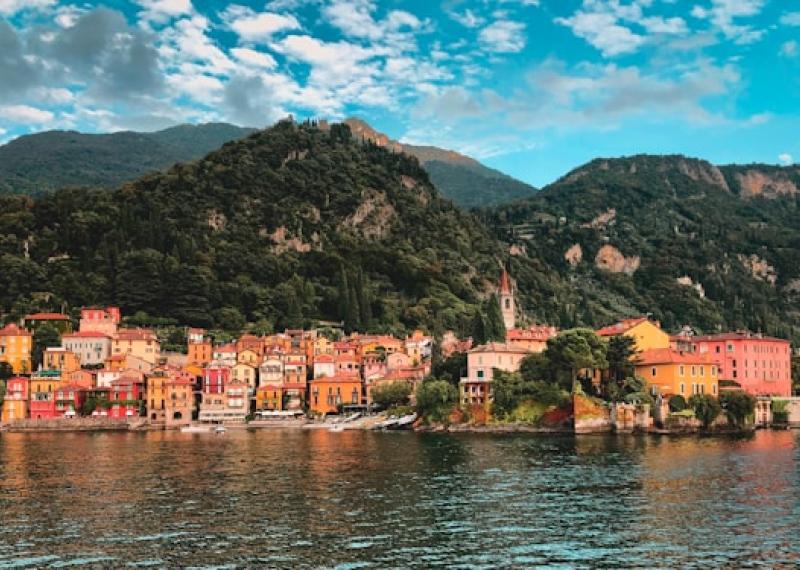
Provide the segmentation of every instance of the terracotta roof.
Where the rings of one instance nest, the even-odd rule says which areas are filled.
[[[504,268],[501,274],[500,285],[500,294],[510,294],[511,291],[509,274]]]
[[[706,356],[701,356],[695,353],[686,353],[667,348],[661,348],[642,351],[636,358],[636,365],[667,364],[672,363],[689,364],[711,364],[710,359]]]
[[[331,355],[326,354],[322,354],[314,357],[314,363],[333,363],[335,358]]]
[[[153,331],[148,329],[120,329],[115,333],[114,338],[117,340],[127,341],[146,340],[156,340],[157,338]]]
[[[278,390],[283,389],[282,385],[273,384],[270,384],[266,385],[258,386],[257,391]]]
[[[214,348],[214,352],[237,352],[236,346],[232,343],[228,343],[228,344],[221,345]]]
[[[625,319],[609,326],[604,327],[594,332],[600,336],[613,336],[625,333],[626,332],[637,325],[648,320],[647,317],[639,317],[637,318]]]
[[[70,317],[64,314],[58,313],[46,313],[42,312],[40,313],[36,313],[25,316],[25,320],[63,320],[69,321]]]
[[[539,325],[528,328],[517,328],[509,329],[506,336],[507,340],[538,340],[545,341],[557,334],[557,329],[554,327],[544,325],[538,326]]]
[[[360,377],[356,372],[355,374],[349,375],[339,374],[335,376],[331,377],[326,376],[322,376],[311,381],[313,383],[361,383]]]
[[[61,338],[105,338],[107,339],[112,337],[104,333],[95,331],[80,331],[78,332],[64,334]]]
[[[0,336],[31,336],[31,333],[25,329],[21,328],[14,323],[10,323],[0,330]]]
[[[490,342],[471,349],[469,353],[494,352],[521,353],[527,354],[530,352],[520,347],[505,343],[495,342]]]
[[[680,337],[681,340],[687,340],[691,342],[699,342],[701,341],[708,342],[734,340],[751,340],[756,341],[779,342],[789,344],[789,341],[784,339],[766,336],[761,336],[757,333],[745,332],[729,332],[727,333],[723,333],[711,335],[698,335],[690,337]]]

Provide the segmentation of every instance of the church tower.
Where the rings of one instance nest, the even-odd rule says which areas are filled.
[[[515,327],[516,320],[515,315],[515,303],[514,296],[509,275],[506,269],[504,268],[501,275],[499,291],[499,300],[503,319],[506,330],[509,330]]]

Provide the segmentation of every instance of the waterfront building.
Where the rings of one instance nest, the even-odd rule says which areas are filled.
[[[62,336],[62,340],[61,347],[77,355],[80,361],[81,366],[86,367],[102,366],[107,358],[111,355],[111,337],[105,333],[93,331],[82,331],[74,333],[66,334]]]
[[[114,419],[124,419],[140,416],[141,411],[144,406],[142,404],[146,397],[144,376],[138,372],[132,371],[126,371],[110,383],[109,390],[109,400],[111,405],[108,415]]]
[[[273,385],[283,383],[284,373],[283,354],[275,350],[271,349],[264,356],[261,364],[259,368],[259,385]]]
[[[116,333],[121,319],[121,313],[118,307],[109,306],[105,308],[82,308],[79,326],[79,332],[91,332],[102,333],[110,337]]]
[[[297,350],[289,353],[285,356],[284,365],[284,377],[283,382],[287,384],[301,384],[305,387],[307,380],[307,369],[305,352]]]
[[[10,365],[14,374],[27,374],[31,372],[32,334],[27,330],[13,323],[11,323],[0,329],[0,362],[5,362]]]
[[[188,425],[191,423],[194,407],[194,383],[190,375],[180,371],[170,371],[164,384],[166,399],[164,410],[165,427],[172,428]]]
[[[55,392],[61,381],[61,375],[59,371],[53,370],[41,370],[31,375],[30,386],[30,404],[29,408],[30,418],[35,419],[48,419],[56,417],[55,400]]]
[[[728,333],[682,337],[674,337],[675,344],[681,341],[688,343],[693,353],[708,356],[718,367],[720,380],[727,380],[735,382],[745,391],[755,396],[771,396],[790,397],[792,392],[791,365],[791,349],[789,341],[746,331]]]
[[[92,388],[96,386],[96,375],[93,371],[80,369],[62,373],[61,377],[63,382],[78,385],[85,388]]]
[[[614,336],[624,335],[634,339],[635,346],[636,350],[640,352],[652,349],[665,349],[670,348],[670,338],[668,334],[662,330],[659,322],[650,320],[646,317],[639,317],[624,320],[596,331],[599,336],[607,339]]]
[[[283,411],[283,386],[279,384],[266,384],[259,387],[256,392],[256,411]]]
[[[72,329],[72,324],[69,316],[61,313],[54,313],[41,312],[24,316],[23,322],[26,329],[33,332],[40,326],[46,324],[51,326],[57,330],[60,334],[69,333]]]
[[[312,412],[319,414],[339,413],[341,406],[362,406],[362,383],[359,375],[338,375],[333,377],[322,377],[312,380],[310,384],[310,396],[309,407]]]
[[[657,348],[643,351],[636,356],[635,365],[636,375],[642,378],[646,381],[649,392],[654,396],[665,396],[680,395],[687,399],[696,394],[707,394],[713,396],[718,396],[718,372],[717,365],[706,355],[680,352],[669,348]]]
[[[230,379],[232,383],[244,383],[249,386],[250,394],[254,394],[257,386],[257,368],[249,363],[238,363],[230,369]]]
[[[86,400],[87,392],[85,388],[78,385],[68,383],[59,385],[55,392],[55,413],[54,417],[73,417],[79,415]]]
[[[11,377],[6,384],[6,392],[2,407],[2,413],[0,416],[0,420],[4,422],[9,422],[29,418],[30,380],[24,377]]]
[[[152,365],[156,365],[160,355],[160,344],[155,334],[149,329],[138,329],[121,329],[112,336],[112,355],[131,355],[140,359]]]
[[[460,402],[465,405],[488,405],[492,398],[491,384],[493,377],[493,370],[497,369],[509,372],[518,372],[522,359],[531,353],[526,350],[508,343],[491,342],[472,349],[467,353],[467,376],[462,378],[459,383]]]
[[[249,412],[249,400],[248,393],[249,387],[245,382],[231,380],[225,387],[224,391],[220,393],[203,393],[198,418],[200,422],[225,423],[244,423]]]

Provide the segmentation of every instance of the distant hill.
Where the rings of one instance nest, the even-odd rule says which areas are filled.
[[[707,332],[745,328],[800,341],[800,168],[762,165],[715,166],[705,161],[681,156],[640,156],[595,160],[572,171],[531,198],[485,211],[485,220],[512,248],[512,272],[517,278],[524,307],[544,322],[598,326],[620,317],[650,313],[672,331],[688,324]]]
[[[474,159],[453,151],[430,146],[417,146],[400,143],[377,131],[361,119],[350,118],[343,121],[351,127],[354,137],[367,140],[396,152],[403,152],[416,157],[428,173],[432,182],[444,197],[451,199],[459,206],[466,208],[490,206],[530,196],[536,192],[536,188],[480,163]]]
[[[198,159],[229,141],[242,138],[255,130],[224,123],[209,123],[198,125],[180,125],[152,133],[120,132],[109,134],[84,134],[73,131],[49,131],[20,137],[0,147],[0,193],[41,195],[62,187],[76,186],[97,187],[114,187],[152,171],[162,170],[177,162]]]
[[[37,300],[46,299],[49,306],[117,303],[127,315],[143,312],[184,324],[239,329],[246,321],[260,324],[261,329],[309,326],[315,319],[343,321],[347,329],[404,332],[418,328],[465,331],[499,271],[502,246],[475,217],[442,199],[415,158],[355,141],[346,125],[332,125],[327,130],[286,121],[220,148],[201,159],[144,176],[117,189],[62,189],[35,198],[0,194],[0,315],[38,310]]]

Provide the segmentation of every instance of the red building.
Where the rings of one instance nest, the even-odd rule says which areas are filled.
[[[58,387],[55,391],[54,403],[55,405],[55,412],[54,417],[60,417],[80,415],[82,407],[86,400],[87,390],[82,386],[75,384],[66,384]]]
[[[787,397],[791,396],[791,351],[789,341],[782,339],[764,336],[759,333],[742,332],[710,335],[672,337],[673,344],[684,346],[688,344],[692,352],[707,354],[718,367],[720,380],[731,380],[741,385],[742,389],[755,396],[776,396]]]
[[[119,378],[111,382],[109,397],[111,405],[108,411],[111,418],[118,419],[126,419],[130,417],[138,417],[140,414],[141,401],[146,400],[144,377],[137,373],[124,373]]]
[[[202,385],[201,389],[203,393],[210,393],[220,394],[224,392],[224,387],[230,380],[230,368],[223,366],[213,366],[213,365],[203,369]]]

